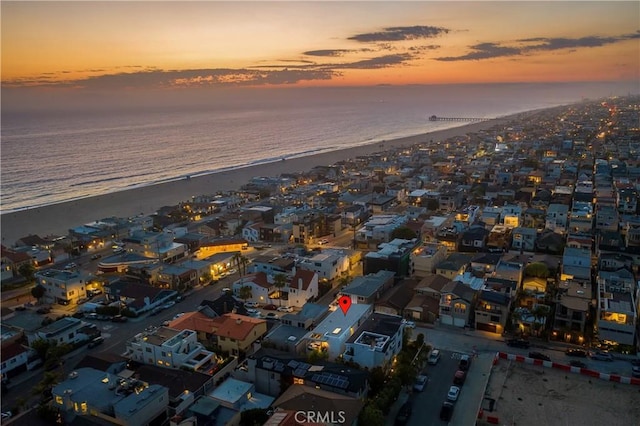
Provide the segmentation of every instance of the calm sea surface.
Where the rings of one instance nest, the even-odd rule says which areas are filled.
[[[468,117],[493,117],[580,101],[583,96],[596,97],[608,95],[607,91],[595,93],[578,86],[503,85],[499,86],[438,86],[270,90],[231,100],[213,100],[202,105],[124,110],[86,110],[73,113],[59,111],[17,112],[2,112],[1,133],[1,213],[145,185],[237,167],[354,146],[456,126],[464,123],[428,122],[429,115]]]

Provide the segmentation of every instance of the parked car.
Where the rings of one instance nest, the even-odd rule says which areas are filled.
[[[222,289],[222,293],[230,293],[232,292],[231,288],[226,287]]]
[[[579,357],[586,358],[588,354],[587,351],[580,349],[567,349],[565,352],[567,356]]]
[[[540,352],[529,352],[528,357],[533,359],[537,359],[545,361],[551,361],[550,357]]]
[[[167,309],[173,307],[175,305],[175,301],[170,301],[168,302],[162,306],[164,307],[162,308]]]
[[[403,325],[408,328],[410,328],[412,329],[416,327],[415,322],[412,321],[402,320]]]
[[[51,308],[49,307],[41,307],[36,310],[36,312],[39,314],[48,314],[51,310]]]
[[[250,301],[246,302],[245,301],[244,306],[247,308],[256,308],[260,305],[256,302]]]
[[[440,419],[444,421],[448,421],[451,420],[452,414],[453,414],[454,406],[455,405],[450,402],[443,402],[440,412]]]
[[[416,379],[414,383],[413,388],[415,391],[422,392],[426,386],[428,382],[428,377],[425,375],[419,375]]]
[[[92,261],[93,260],[99,259],[103,256],[100,254],[95,254],[91,256]]]
[[[571,360],[570,362],[570,366],[582,368],[586,368],[587,366],[584,362],[577,360]]]
[[[122,315],[116,315],[111,318],[112,323],[113,322],[122,323],[127,322],[128,318]]]
[[[640,365],[632,365],[632,377],[636,378],[640,378]]]
[[[410,401],[406,401],[401,407],[396,417],[395,421],[395,425],[400,426],[405,425],[409,420],[411,416],[412,412],[412,402]]]
[[[94,338],[92,341],[89,342],[88,346],[89,348],[93,348],[100,345],[100,344],[104,343],[104,339],[102,336]]]
[[[519,338],[514,338],[516,339],[508,339],[506,342],[508,346],[522,348],[527,349],[530,347],[530,343],[528,340]]]
[[[429,355],[428,358],[427,363],[430,365],[436,365],[440,359],[441,355],[439,350],[437,349],[433,349]]]
[[[453,383],[456,385],[463,385],[466,379],[466,371],[460,370],[459,370],[454,374]]]
[[[276,313],[270,312],[264,317],[267,319],[275,319],[275,320],[279,319],[278,315]]]
[[[460,393],[460,388],[457,386],[451,386],[447,394],[447,399],[452,402],[458,401],[457,400]]]
[[[7,420],[13,417],[13,415],[11,411],[5,411],[7,412],[2,412],[0,415],[0,419],[3,420]]]
[[[282,306],[277,308],[277,311],[291,313],[289,312],[293,312],[293,307],[289,306]]]
[[[252,316],[259,313],[260,312],[256,309],[246,309],[247,313]]]
[[[605,361],[609,361],[609,362],[613,361],[613,356],[608,352],[598,351],[591,354],[591,358],[595,360]]]
[[[469,355],[463,354],[460,359],[459,364],[459,369],[465,371],[469,369],[471,361],[471,359]]]
[[[268,304],[263,307],[264,310],[277,310],[277,306],[273,304]]]
[[[78,265],[76,263],[72,262],[68,264],[63,268],[66,270],[68,270],[73,269],[78,267]]]

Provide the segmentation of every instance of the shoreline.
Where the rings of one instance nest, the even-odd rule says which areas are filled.
[[[221,191],[238,190],[254,176],[276,176],[284,173],[307,172],[317,166],[327,166],[343,160],[365,155],[412,146],[434,140],[444,140],[454,137],[489,129],[503,122],[547,109],[543,108],[509,115],[491,120],[471,123],[435,131],[315,154],[247,166],[158,183],[32,208],[4,213],[0,215],[0,233],[3,245],[11,246],[20,238],[30,235],[37,235],[44,237],[50,235],[67,235],[70,228],[90,223],[103,218],[112,217],[127,217],[152,214],[163,206],[176,204],[189,199],[193,196],[211,194]]]

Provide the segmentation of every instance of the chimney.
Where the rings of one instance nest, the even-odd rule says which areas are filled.
[[[241,318],[237,318],[236,320],[236,324],[240,325],[242,323],[242,319]]]

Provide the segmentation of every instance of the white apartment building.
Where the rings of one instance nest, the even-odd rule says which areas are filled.
[[[215,354],[205,349],[203,345],[197,341],[197,333],[192,330],[178,330],[166,327],[161,327],[150,332],[139,333],[127,342],[126,356],[132,360],[147,364],[176,369],[184,367],[197,371],[204,371],[211,363],[215,362]]]
[[[46,291],[42,299],[43,302],[50,303],[57,303],[65,305],[73,304],[77,303],[77,300],[86,297],[86,285],[87,281],[85,276],[79,272],[71,270],[67,271],[52,269],[36,272],[35,275],[36,283],[43,286]]]
[[[402,323],[402,318],[398,316],[379,313],[373,313],[353,334],[346,343],[346,349],[343,355],[344,360],[355,362],[361,366],[370,369],[377,367],[381,367],[385,368],[391,365],[395,356],[399,353],[402,348],[402,344],[404,327]]]
[[[349,271],[350,264],[348,255],[342,250],[325,249],[320,252],[315,252],[310,256],[301,258],[298,264],[298,268],[315,272],[320,280],[324,279],[331,281],[338,278]]]

